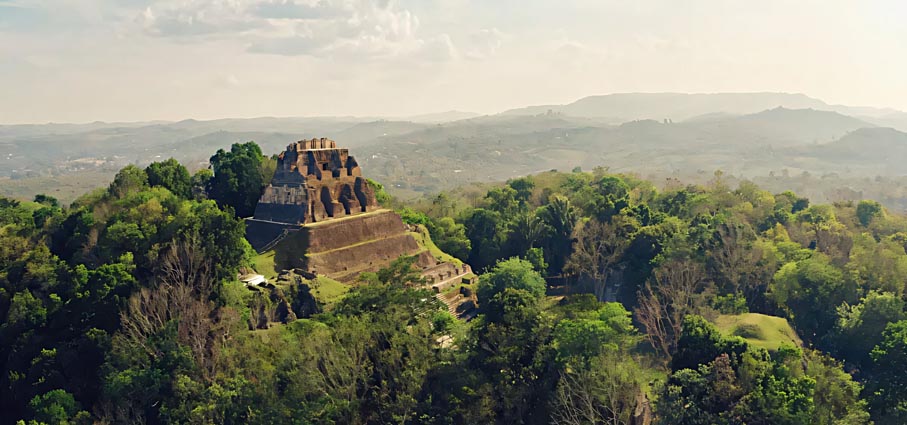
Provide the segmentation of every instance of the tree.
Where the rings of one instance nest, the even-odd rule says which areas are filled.
[[[197,171],[190,179],[190,189],[193,200],[203,200],[208,198],[207,191],[210,183],[214,175],[212,170],[206,168]]]
[[[625,208],[629,207],[629,187],[624,180],[616,176],[602,176],[594,185],[597,192],[595,200],[592,206],[593,210],[592,215],[602,222],[609,222],[611,218],[619,214]]]
[[[856,207],[856,215],[861,225],[865,227],[871,223],[874,218],[882,216],[883,212],[882,206],[877,202],[869,200],[861,200]]]
[[[467,262],[478,270],[484,269],[500,259],[501,247],[504,231],[504,224],[500,214],[495,211],[480,208],[471,211],[466,217],[463,223],[465,227],[465,233],[470,241],[471,249]]]
[[[525,205],[529,202],[532,192],[535,187],[535,184],[531,176],[530,176],[513,179],[507,182],[508,186],[516,191],[516,198],[520,205]]]
[[[565,271],[591,281],[593,285],[593,292],[598,300],[605,301],[608,279],[613,267],[618,263],[629,241],[623,221],[618,219],[605,223],[592,218],[576,229],[574,249],[565,266]]]
[[[871,366],[870,351],[881,342],[883,332],[889,323],[893,323],[907,318],[904,311],[905,303],[901,298],[893,294],[870,291],[857,305],[851,306],[845,303],[838,308],[838,322],[839,334],[836,339],[839,353],[847,360],[863,367]]]
[[[38,396],[34,397],[29,404],[34,416],[35,421],[39,423],[54,424],[91,423],[87,412],[81,411],[81,407],[75,400],[73,396],[64,390],[57,389]]]
[[[443,217],[439,219],[433,219],[429,224],[429,229],[432,240],[442,251],[451,255],[461,260],[467,260],[471,249],[471,242],[466,235],[466,226],[455,222],[453,218],[447,217]]]
[[[572,251],[572,237],[577,218],[576,212],[571,205],[569,199],[563,196],[553,196],[548,204],[539,211],[539,215],[547,226],[551,229],[545,251],[551,257],[548,261],[549,267],[554,274],[561,273],[566,261]]]
[[[552,401],[552,423],[569,425],[596,424],[628,425],[634,423],[633,419],[641,401],[645,400],[643,393],[644,377],[643,372],[639,365],[627,358],[611,354],[606,354],[595,357],[589,367],[562,372]]]
[[[907,423],[907,376],[903,372],[903,365],[907,363],[907,320],[902,320],[888,325],[883,333],[882,340],[871,352],[871,357],[873,362],[871,375],[865,392],[870,396],[870,412],[874,421],[879,424],[900,424]]]
[[[866,425],[871,423],[866,401],[859,398],[862,386],[851,377],[837,360],[818,351],[808,350],[803,358],[806,362],[806,374],[815,381],[815,388],[813,396],[815,405],[815,411],[812,423],[824,425]]]
[[[835,310],[829,307],[841,305],[845,301],[854,299],[853,288],[848,288],[841,270],[833,266],[827,257],[819,253],[815,253],[810,257],[801,261],[785,264],[776,273],[770,288],[769,296],[782,308],[793,321],[801,336],[811,341],[817,341],[835,328],[837,317]]]
[[[707,364],[722,355],[741,356],[747,349],[746,343],[739,337],[725,338],[716,327],[700,316],[691,314],[684,317],[682,323],[682,330],[677,340],[677,350],[672,359],[671,366],[673,370],[690,369],[695,369],[702,365]]]
[[[188,199],[192,194],[192,185],[191,178],[187,169],[181,164],[173,158],[164,161],[151,163],[145,170],[148,177],[148,182],[150,186],[160,186],[166,188],[172,193],[183,199]]]
[[[118,172],[108,189],[109,194],[117,198],[124,198],[127,194],[139,191],[148,186],[148,178],[145,171],[133,165],[128,165]]]
[[[677,347],[683,325],[683,321],[686,316],[695,312],[697,308],[696,295],[702,286],[705,273],[700,265],[690,260],[672,260],[658,267],[653,274],[653,278],[646,282],[645,286],[638,294],[638,306],[635,311],[637,318],[645,329],[647,339],[654,349],[664,355],[669,360]]]
[[[726,293],[737,294],[743,289],[751,289],[747,282],[754,272],[759,259],[757,251],[753,249],[753,243],[755,236],[745,223],[739,223],[735,221],[718,223],[712,239],[708,241],[708,257]]]
[[[474,328],[472,360],[486,376],[492,388],[491,394],[494,411],[498,420],[528,421],[536,411],[544,409],[544,404],[536,402],[544,399],[548,385],[546,368],[554,362],[550,357],[550,351],[543,349],[549,337],[550,327],[541,311],[538,296],[530,293],[526,290],[507,287],[495,295],[482,306],[484,314],[480,315]]]
[[[488,191],[485,198],[488,204],[488,209],[499,213],[506,217],[511,217],[518,213],[521,208],[521,204],[517,199],[517,191],[513,188],[509,186],[503,186],[505,187],[494,188]]]
[[[249,142],[242,144],[236,143],[232,145],[230,152],[226,152],[222,149],[209,159],[215,176],[209,182],[207,191],[210,198],[215,200],[219,206],[223,207],[227,206],[232,207],[237,217],[248,217],[253,215],[257,203],[267,183],[262,174],[262,168],[265,160],[258,145],[253,142]]]
[[[545,281],[529,262],[518,258],[512,258],[507,260],[499,262],[492,271],[482,276],[480,280],[477,294],[480,304],[486,303],[507,288],[524,290],[534,297],[539,298],[545,294],[546,286]]]

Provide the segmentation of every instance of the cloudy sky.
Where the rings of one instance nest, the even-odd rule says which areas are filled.
[[[401,116],[457,109],[485,113],[531,104],[564,103],[592,94],[670,91],[683,92],[768,91],[801,92],[834,103],[907,109],[907,1],[767,0],[652,1],[635,0],[0,0],[0,123],[68,122],[269,116],[338,115]]]

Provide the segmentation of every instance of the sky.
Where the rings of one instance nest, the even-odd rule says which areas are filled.
[[[771,0],[372,0],[0,0],[0,124],[26,123],[203,119],[267,116],[405,116],[452,110],[491,113],[528,105],[568,103],[588,95],[628,92],[799,92],[841,105],[907,108],[907,1]]]

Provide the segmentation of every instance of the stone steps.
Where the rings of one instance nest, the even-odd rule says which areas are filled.
[[[445,298],[442,294],[435,294],[435,298],[439,300],[446,305],[448,311],[455,317],[459,318],[459,315],[456,309],[459,304],[457,302],[461,298],[460,294],[452,299]]]

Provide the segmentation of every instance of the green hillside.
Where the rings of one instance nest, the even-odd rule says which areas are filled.
[[[773,351],[784,345],[802,346],[802,342],[786,319],[779,317],[755,313],[746,313],[737,315],[721,315],[715,321],[716,325],[723,334],[743,337],[751,345]]]

